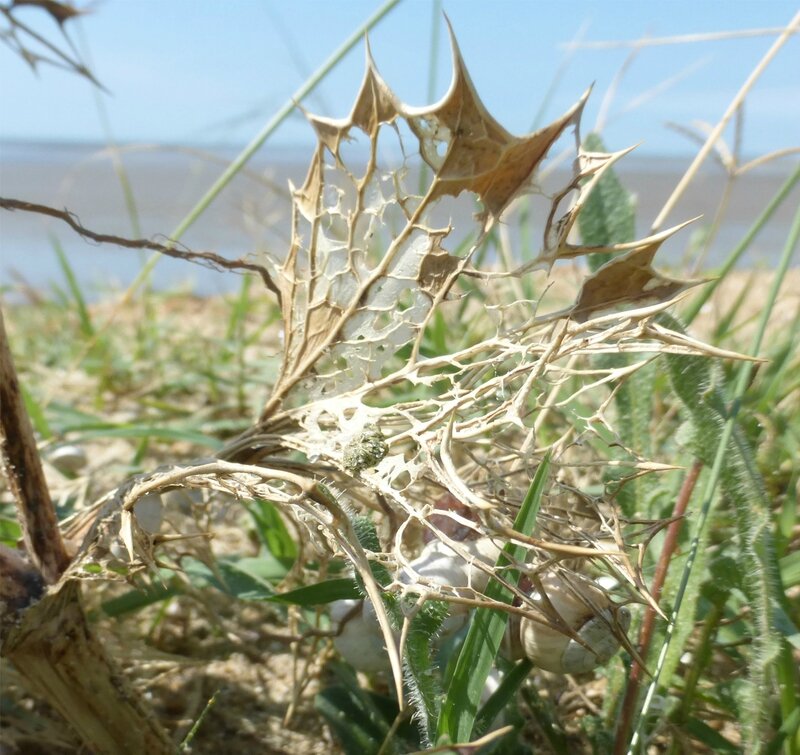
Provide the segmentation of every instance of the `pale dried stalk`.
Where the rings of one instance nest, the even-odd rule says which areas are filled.
[[[573,42],[561,45],[568,49],[603,49],[636,48],[682,44],[699,43],[766,36],[777,36],[786,32],[786,27],[767,27],[761,28],[719,32],[697,33],[659,37],[646,37],[634,40],[604,40]]]
[[[54,707],[79,734],[86,745],[94,752],[110,755],[139,755],[143,754],[170,755],[175,752],[175,745],[127,682],[88,623],[81,604],[79,582],[67,581],[61,583],[43,599],[25,611],[19,622],[4,639],[2,650],[4,656],[11,660],[31,689]]]
[[[798,12],[784,29],[756,67],[752,71],[729,105],[722,117],[709,135],[704,144],[662,208],[652,225],[653,233],[662,225],[710,152],[712,151],[718,139],[749,93],[753,86],[777,54],[790,38],[800,27],[800,12]]]
[[[480,102],[454,44],[454,81],[439,104],[413,109],[399,101],[379,75],[369,55],[364,80],[350,116],[341,120],[308,116],[320,140],[304,184],[293,192],[292,241],[286,255],[265,255],[264,266],[252,264],[277,293],[283,316],[284,351],[279,374],[258,424],[226,446],[219,460],[159,472],[130,482],[109,495],[70,572],[77,579],[113,579],[112,569],[93,576],[82,567],[112,565],[114,546],[124,543],[130,572],[156,568],[155,550],[173,537],[145,533],[136,521],[136,502],[144,495],[177,486],[217,489],[243,499],[262,498],[277,505],[310,530],[318,548],[344,556],[361,579],[377,614],[392,668],[398,699],[402,700],[401,656],[369,562],[379,562],[395,571],[395,581],[385,589],[410,594],[414,589],[468,606],[487,602],[478,592],[466,597],[424,580],[408,585],[396,576],[408,565],[420,531],[426,531],[468,560],[468,550],[436,523],[438,495],[453,490],[468,513],[458,520],[468,531],[524,546],[527,561],[514,566],[536,578],[563,561],[599,560],[620,574],[633,599],[653,604],[641,574],[642,562],[630,557],[611,501],[592,501],[591,526],[569,518],[570,494],[554,484],[542,509],[541,530],[530,537],[514,532],[511,523],[545,445],[537,433],[546,414],[556,429],[554,469],[579,469],[593,481],[604,466],[624,466],[633,474],[670,468],[640,459],[631,448],[631,460],[590,459],[570,451],[574,433],[562,410],[571,401],[586,401],[599,387],[624,378],[659,353],[733,355],[653,325],[651,321],[694,283],[669,279],[655,270],[652,263],[660,245],[683,225],[631,243],[595,248],[571,243],[571,231],[592,187],[628,149],[611,155],[581,151],[578,129],[586,94],[559,119],[534,134],[514,137],[495,121]],[[477,246],[515,198],[525,191],[550,150],[569,129],[575,129],[575,169],[552,199],[539,254],[533,264],[499,274],[471,267]],[[507,305],[503,293],[492,289],[493,278],[550,269],[557,262],[600,251],[614,253],[614,259],[586,279],[573,304],[554,314],[536,315],[537,302]],[[500,324],[449,353],[426,356],[421,347],[428,327],[465,274],[488,296],[467,317],[487,317],[486,303],[491,295]],[[452,229],[436,215],[437,205],[464,194],[483,203],[471,245],[460,258],[446,249]],[[382,511],[395,529],[380,553],[364,552],[345,509]],[[412,156],[433,175],[418,195],[403,187]],[[595,356],[622,353],[643,355],[638,363],[614,371],[593,366]],[[397,139],[404,161],[394,169],[379,160],[378,143],[388,137]],[[588,412],[587,435],[612,425],[605,416],[610,397]],[[354,467],[352,449],[368,426],[374,441],[367,461]],[[529,595],[510,585],[521,606],[492,605],[500,610],[536,613]],[[368,138],[364,160],[342,150],[354,135]],[[559,400],[562,385],[577,375],[585,382]],[[302,455],[299,473],[274,458]],[[547,506],[567,508],[560,531]],[[512,260],[507,238],[502,252]],[[332,494],[334,484],[347,494]]]

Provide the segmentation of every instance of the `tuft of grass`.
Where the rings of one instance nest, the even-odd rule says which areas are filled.
[[[487,677],[500,649],[508,618],[506,613],[486,607],[476,609],[472,616],[466,638],[457,659],[438,721],[438,740],[440,744],[452,744],[470,741]],[[528,535],[533,531],[548,477],[550,456],[546,456],[539,466],[514,523],[515,531]],[[504,548],[495,565],[496,573],[502,574],[509,584],[516,585],[519,578],[517,570],[509,567],[515,562],[524,560],[525,548],[509,542]],[[490,580],[486,590],[486,597],[497,602],[510,603],[514,596],[507,587],[495,580]]]

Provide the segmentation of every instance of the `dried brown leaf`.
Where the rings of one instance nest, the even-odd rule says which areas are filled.
[[[40,8],[46,12],[61,26],[67,21],[86,12],[79,9],[68,3],[62,2],[55,0],[13,0],[12,7],[31,6]]]
[[[418,356],[420,334],[434,309],[445,298],[482,239],[513,198],[529,187],[531,178],[555,141],[571,126],[577,127],[586,94],[563,116],[541,130],[523,137],[514,137],[492,118],[478,98],[453,38],[453,81],[440,102],[420,109],[403,105],[380,76],[368,49],[365,75],[349,117],[338,119],[307,115],[320,141],[303,185],[293,192],[292,244],[284,258],[268,256],[267,264],[281,296],[285,349],[280,375],[262,417],[267,419],[313,370],[313,379],[302,384],[307,394],[334,395],[379,379],[400,348],[413,342],[412,361]],[[462,258],[451,254],[445,246],[453,228],[438,221],[435,213],[440,200],[467,192],[482,204],[475,242]],[[414,156],[434,171],[420,194],[407,189],[408,160]],[[399,167],[385,168],[378,159],[378,139],[383,147],[391,138],[405,158]],[[361,135],[368,139],[362,161],[343,148]],[[401,131],[409,131],[416,148],[410,151]],[[398,226],[385,238],[388,215]],[[376,252],[372,239],[385,246]]]
[[[611,154],[583,152],[578,146],[580,117],[588,92],[567,113],[536,133],[518,137],[505,130],[481,104],[453,40],[453,81],[437,104],[415,109],[401,102],[379,75],[368,49],[364,79],[347,118],[307,116],[319,139],[303,184],[292,188],[292,235],[287,252],[269,252],[258,269],[268,287],[277,292],[283,320],[283,361],[259,423],[222,450],[221,460],[162,471],[113,493],[75,561],[75,576],[89,579],[81,565],[110,563],[108,543],[122,540],[139,567],[153,569],[152,541],[144,537],[129,510],[141,496],[173,486],[202,487],[242,498],[264,498],[290,514],[319,550],[345,556],[364,581],[386,641],[400,695],[400,658],[380,595],[384,589],[407,592],[414,587],[397,578],[423,529],[464,558],[465,549],[437,525],[436,501],[449,490],[463,508],[459,523],[476,535],[515,540],[527,553],[517,566],[532,575],[551,567],[553,560],[599,560],[626,576],[619,582],[631,600],[652,601],[638,568],[629,558],[612,501],[603,499],[587,513],[575,514],[577,493],[560,505],[557,486],[601,485],[605,466],[654,473],[671,467],[612,449],[613,426],[606,414],[616,387],[659,353],[708,354],[708,347],[653,325],[652,318],[693,282],[670,279],[653,268],[655,253],[677,228],[630,243],[603,247],[578,246],[569,241],[575,221],[595,183],[626,151]],[[574,304],[557,313],[537,316],[538,301],[509,300],[508,279],[493,287],[488,272],[471,268],[473,256],[513,198],[530,189],[546,194],[535,182],[549,151],[574,128],[576,160],[566,183],[550,196],[541,252],[531,265],[504,274],[521,274],[596,251],[616,255],[583,283]],[[547,489],[534,536],[517,537],[511,526],[541,457],[548,450],[560,478]],[[321,490],[340,485],[348,507],[385,513],[389,527],[380,555],[364,551],[337,496]],[[440,333],[436,350],[421,347],[431,317],[460,293],[463,322],[445,319],[459,339]],[[457,229],[464,242],[456,245],[453,208],[457,200],[481,210],[471,225]],[[369,567],[375,557],[396,574],[393,584],[378,586]],[[625,367],[609,368],[600,355],[631,354]],[[456,284],[466,271],[479,294]],[[524,613],[520,605],[497,608]],[[488,326],[472,331],[473,319]]]
[[[671,300],[687,289],[702,282],[669,278],[657,272],[652,265],[655,254],[664,242],[688,223],[684,223],[639,242],[634,248],[606,263],[584,282],[576,302],[569,312],[570,316],[579,321],[584,321],[605,310],[635,306],[641,307]],[[607,247],[603,251],[614,251],[615,247]]]

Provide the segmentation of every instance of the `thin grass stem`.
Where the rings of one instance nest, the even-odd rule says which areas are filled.
[[[785,32],[785,27],[767,27],[762,28],[717,32],[688,34],[630,40],[599,40],[580,43],[568,43],[561,46],[566,48],[577,47],[578,49],[597,50],[639,47],[667,46],[677,44],[702,43],[735,39],[752,38],[766,36],[776,36]]]
[[[329,57],[293,94],[228,166],[185,217],[180,221],[169,237],[174,241],[179,240],[267,140],[296,108],[319,84],[356,44],[400,2],[400,0],[388,0],[349,36]],[[149,258],[123,296],[123,300],[129,298],[132,294],[150,274],[161,257],[157,254]]]
[[[757,235],[769,221],[777,209],[800,181],[800,163],[773,197],[739,243],[730,254],[720,270],[717,278],[706,286],[703,289],[682,314],[684,322],[688,325],[692,323],[712,295],[719,283],[734,267]]]
[[[749,93],[756,82],[791,36],[800,26],[800,11],[793,18],[759,63],[753,70],[733,99],[722,117],[707,138],[705,143],[663,207],[653,224],[652,231],[656,232],[662,225],[689,184],[694,178],[705,159],[712,150],[716,142]]]

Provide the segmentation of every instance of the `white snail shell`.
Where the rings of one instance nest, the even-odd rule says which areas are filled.
[[[157,493],[151,493],[144,496],[137,501],[134,508],[134,513],[139,526],[144,530],[151,534],[157,533],[161,527],[163,502],[161,496]]]
[[[619,630],[626,631],[630,623],[630,614],[627,608],[615,605],[599,587],[574,580],[567,583],[558,576],[550,574],[542,578],[542,586],[550,603],[562,621],[576,632],[586,646],[550,625],[524,617],[520,623],[520,639],[524,655],[540,668],[556,673],[567,674],[578,674],[587,672],[608,662],[620,649]],[[534,591],[531,598],[541,605],[543,618],[553,614],[538,591]]]
[[[410,562],[411,569],[420,576],[431,582],[458,589],[462,595],[472,595],[468,590],[461,591],[460,588],[470,588],[477,592],[483,592],[488,584],[490,574],[475,563],[479,561],[487,567],[493,567],[501,549],[487,536],[472,540],[466,540],[460,544],[462,549],[469,557],[469,561],[444,542],[436,540],[427,543],[417,558]],[[412,570],[404,570],[400,578],[402,582],[409,583],[414,581]]]
[[[76,475],[85,468],[88,462],[88,458],[84,449],[79,446],[73,445],[62,445],[51,452],[48,457],[49,462],[61,473],[71,477]]]
[[[157,493],[149,493],[137,500],[134,506],[133,513],[139,528],[150,535],[157,534],[161,527],[163,503],[161,496]],[[130,555],[122,540],[118,538],[110,546],[109,550],[116,558],[126,562],[130,560]]]
[[[329,611],[333,629],[339,632],[333,641],[335,647],[344,660],[356,669],[368,673],[381,673],[389,670],[388,656],[379,624],[371,601],[348,599],[335,601],[330,604]]]
[[[191,514],[192,510],[197,506],[202,506],[204,502],[203,490],[194,488],[171,488],[161,494],[163,504],[167,510],[180,512],[182,514]]]
[[[409,563],[411,568],[404,570],[400,575],[400,581],[410,584],[416,581],[415,573],[427,582],[455,589],[456,593],[463,597],[474,597],[475,592],[482,593],[488,584],[489,573],[475,563],[480,562],[487,567],[493,566],[500,552],[498,547],[489,537],[481,537],[474,540],[467,540],[461,543],[461,549],[466,552],[469,561],[441,540],[434,540],[426,544],[419,556]],[[447,636],[459,630],[466,622],[469,606],[457,603],[451,603],[449,616],[445,619],[440,630],[442,635]]]
[[[357,670],[372,673],[388,671],[389,663],[384,641],[373,606],[369,600],[341,600],[330,603],[329,613],[334,631],[338,632],[333,641],[335,647],[342,657]],[[473,562],[469,563],[450,547],[439,540],[433,540],[425,546],[419,556],[410,562],[410,569],[403,569],[398,579],[405,584],[414,584],[418,577],[423,577],[429,582],[462,590],[466,596],[474,594],[468,588],[478,592],[483,592],[490,576]],[[487,537],[461,542],[462,548],[471,558],[492,566],[501,550]],[[469,607],[457,604],[451,604],[451,613],[442,625],[441,634],[445,636],[459,630],[465,624]]]

